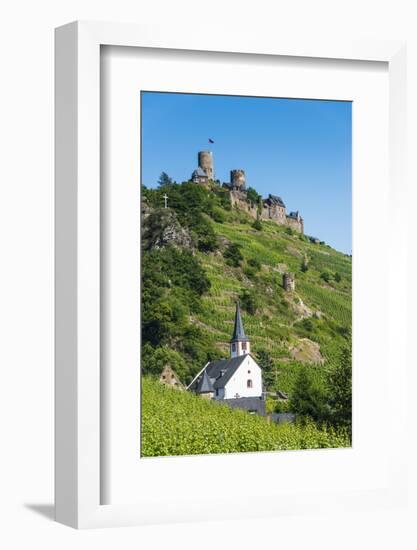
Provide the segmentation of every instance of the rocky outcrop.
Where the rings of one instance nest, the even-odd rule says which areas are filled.
[[[312,341],[306,338],[302,338],[294,345],[289,348],[289,352],[291,357],[296,360],[305,363],[324,364],[324,359],[320,351],[320,347],[318,343]]]
[[[147,210],[146,215],[142,217],[142,246],[146,251],[153,248],[160,249],[170,245],[178,248],[185,248],[193,250],[194,246],[193,240],[188,230],[181,226],[174,211],[168,208],[164,209]]]

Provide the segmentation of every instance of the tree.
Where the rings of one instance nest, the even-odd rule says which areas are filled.
[[[261,195],[259,195],[255,189],[251,187],[250,186],[247,190],[247,200],[251,202],[255,205],[257,205],[258,204],[260,199],[261,199]]]
[[[173,184],[174,183],[172,179],[173,178],[170,178],[166,172],[162,172],[158,181],[158,183],[159,187],[168,186]]]
[[[172,349],[164,347],[158,347],[154,349],[148,345],[143,347],[142,356],[142,365],[143,372],[153,374],[159,376],[166,365],[170,365],[182,381],[187,374],[187,366],[181,354]]]
[[[262,231],[263,227],[262,229],[262,224],[259,220],[258,218],[257,221],[256,219],[252,225],[253,228],[259,231]]]
[[[277,380],[278,372],[277,368],[270,354],[265,350],[260,350],[257,354],[258,363],[262,370],[263,379],[265,384],[266,388],[275,388]]]
[[[337,272],[336,271],[334,275],[334,279],[336,282],[340,282],[341,280],[341,275]]]
[[[351,351],[350,347],[343,348],[340,364],[328,375],[329,399],[331,421],[337,426],[344,426],[351,429],[352,417],[352,372]]]
[[[296,379],[295,384],[291,398],[291,410],[295,413],[303,417],[309,417],[316,421],[321,422],[327,419],[328,413],[327,399],[325,386],[313,375],[313,371],[304,365]]]

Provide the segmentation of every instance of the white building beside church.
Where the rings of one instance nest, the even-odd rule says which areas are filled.
[[[230,344],[230,358],[209,362],[195,377],[187,389],[209,399],[222,400],[230,406],[240,408],[263,415],[265,415],[265,403],[261,368],[250,353],[250,342],[245,333],[242,320],[239,303],[237,303],[235,317],[234,329]]]

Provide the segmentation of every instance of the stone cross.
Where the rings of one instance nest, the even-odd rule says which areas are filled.
[[[166,193],[163,195],[164,203],[165,206],[164,207],[166,210],[167,206],[167,203],[168,197]]]

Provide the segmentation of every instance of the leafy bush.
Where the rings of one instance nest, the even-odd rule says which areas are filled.
[[[261,199],[262,198],[254,188],[250,187],[247,190],[247,200],[255,205],[257,205]]]
[[[223,254],[224,258],[226,259],[226,263],[231,266],[236,267],[240,266],[240,265],[243,260],[243,256],[241,252],[241,246],[234,243],[230,243],[227,247]]]
[[[225,216],[223,209],[218,207],[214,207],[212,211],[211,216],[215,222],[220,223],[224,223],[225,219],[226,219]]]
[[[254,292],[252,292],[244,288],[239,295],[240,302],[243,308],[251,315],[255,315],[259,306],[257,297]]]
[[[327,272],[323,272],[320,274],[321,280],[322,278],[325,282],[329,283],[331,279],[331,275],[330,273],[326,271]]]
[[[253,228],[259,231],[261,231],[263,229],[262,224],[259,220],[255,220],[253,224],[252,225]]]
[[[261,269],[262,265],[260,261],[256,258],[250,258],[248,261],[249,266],[250,266],[257,270],[258,271]]]
[[[148,344],[142,347],[142,372],[153,374],[159,376],[166,365],[170,365],[174,370],[181,380],[184,380],[188,373],[188,368],[182,355],[174,350],[167,348],[153,348]]]

